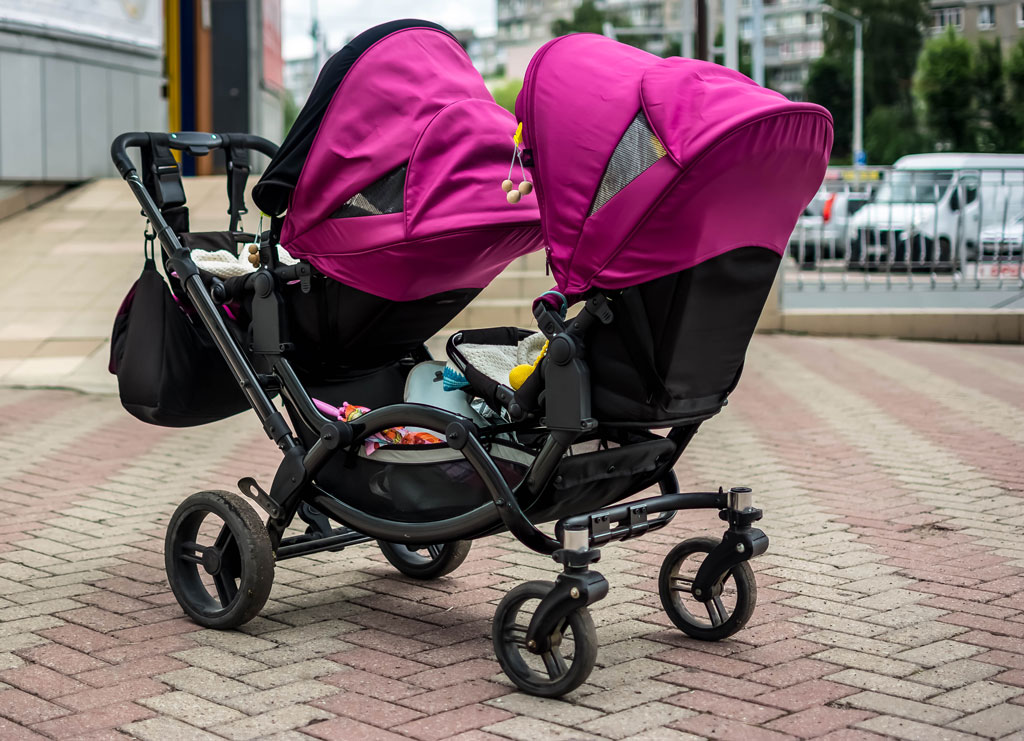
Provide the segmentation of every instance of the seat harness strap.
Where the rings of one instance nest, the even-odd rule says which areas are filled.
[[[228,147],[226,164],[227,176],[227,189],[229,201],[228,213],[230,217],[229,231],[237,231],[242,215],[248,213],[244,198],[247,181],[250,172],[249,159],[249,151],[245,148],[232,145]]]
[[[167,135],[149,133],[149,146],[142,149],[143,184],[161,210],[176,208],[184,205],[186,201],[182,180],[178,164],[171,151],[161,140]]]

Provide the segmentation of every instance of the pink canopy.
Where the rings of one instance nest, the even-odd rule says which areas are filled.
[[[515,109],[522,122],[538,195],[549,258],[560,291],[577,296],[592,287],[616,290],[674,273],[736,248],[759,245],[783,254],[798,217],[822,182],[832,143],[832,117],[819,105],[793,102],[730,69],[702,61],[678,58],[663,59],[598,35],[576,34],[553,40],[540,49],[531,62]]]
[[[507,176],[517,121],[494,101],[463,49],[450,35],[434,28],[414,27],[394,32],[374,44],[355,61],[334,93],[297,182],[282,231],[282,244],[294,256],[306,259],[326,275],[351,286],[391,300],[414,300],[449,289],[485,287],[512,259],[542,247],[536,201],[532,195],[511,207],[500,185]],[[402,209],[393,213],[339,217],[338,210],[405,164]]]

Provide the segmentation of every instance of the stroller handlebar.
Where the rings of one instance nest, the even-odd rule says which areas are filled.
[[[271,158],[277,153],[278,147],[270,141],[259,136],[242,133],[216,134],[201,132],[176,132],[172,133],[154,132],[125,132],[116,137],[111,146],[111,157],[120,175],[126,179],[136,168],[126,149],[132,147],[144,148],[159,145],[175,150],[184,151],[193,156],[204,156],[214,149],[237,147],[255,150]]]

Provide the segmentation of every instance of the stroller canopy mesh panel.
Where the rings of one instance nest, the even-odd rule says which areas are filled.
[[[373,28],[361,37],[379,38],[363,50],[340,79],[318,126],[290,197],[281,234],[282,245],[295,257],[306,259],[328,277],[385,299],[410,302],[445,290],[483,288],[514,258],[541,248],[539,213],[533,197],[511,208],[500,185],[507,176],[516,119],[497,105],[463,49],[449,33],[431,24],[407,21],[382,36]]]
[[[672,274],[738,247],[761,246],[782,254],[798,217],[822,181],[832,143],[831,117],[825,109],[812,104],[795,103],[732,70],[698,60],[658,57],[595,34],[574,34],[550,41],[532,59],[515,111],[524,124],[525,146],[530,150],[551,266],[561,292],[580,296],[591,288],[620,289]]]

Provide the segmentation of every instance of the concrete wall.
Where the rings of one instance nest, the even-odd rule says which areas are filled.
[[[119,133],[130,130],[158,130],[166,127],[166,105],[161,96],[161,60],[158,53],[108,41],[94,42],[69,35],[43,35],[0,25],[0,181],[71,181],[116,174],[109,157],[110,142]]]

